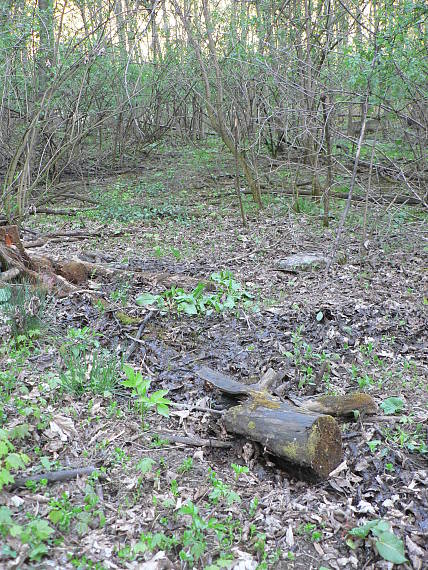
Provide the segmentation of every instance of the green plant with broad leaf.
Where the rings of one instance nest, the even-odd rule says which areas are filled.
[[[366,524],[351,529],[348,534],[352,537],[346,541],[348,546],[353,549],[356,549],[358,545],[353,538],[363,540],[370,538],[377,552],[383,559],[396,564],[402,564],[407,562],[404,552],[404,546],[403,541],[394,534],[391,529],[390,523],[381,519],[378,519],[367,522]]]
[[[155,408],[158,414],[168,417],[169,411],[170,400],[165,398],[165,396],[168,392],[168,390],[159,390],[154,392],[149,395],[149,389],[151,384],[151,380],[143,377],[141,372],[135,370],[129,365],[125,365],[123,367],[126,377],[122,382],[122,385],[131,389],[133,397],[135,398],[135,404],[144,425],[145,421],[145,417],[147,413],[151,408]]]
[[[52,536],[55,532],[46,520],[36,517],[32,518],[27,524],[23,525],[19,524],[14,520],[12,512],[8,507],[0,507],[0,535],[5,539],[10,538],[13,545],[18,540],[24,545],[28,545],[28,558],[33,562],[39,562],[48,552],[48,545]],[[11,548],[7,551],[4,544],[2,549],[3,553],[9,554],[9,557],[15,557]]]
[[[381,408],[386,415],[392,415],[403,411],[404,407],[404,402],[401,398],[395,397],[391,397],[384,400],[380,405]]]
[[[20,424],[9,430],[0,429],[0,492],[4,486],[11,484],[15,481],[13,473],[25,468],[26,465],[30,462],[30,458],[24,453],[17,451],[12,441],[25,438],[29,432],[29,426],[26,424]]]
[[[59,499],[52,498],[49,503],[50,509],[48,517],[50,521],[63,532],[68,532],[73,521],[75,530],[79,536],[83,536],[92,528],[102,528],[105,524],[105,516],[103,512],[99,507],[99,498],[90,482],[85,487],[86,492],[83,505],[73,505],[67,492],[64,492]]]
[[[380,445],[382,444],[381,440],[370,440],[372,441],[368,441],[367,444],[371,452],[371,453],[375,453]]]
[[[215,312],[222,312],[236,308],[240,304],[254,307],[251,294],[244,290],[239,282],[235,280],[231,273],[227,271],[217,272],[212,274],[210,280],[217,290],[217,292],[209,294],[205,293],[206,285],[200,282],[190,293],[181,288],[173,287],[160,294],[142,293],[136,298],[136,303],[141,306],[155,306],[162,312],[174,311],[191,316],[200,315],[209,315]]]
[[[143,458],[137,463],[136,468],[142,475],[144,475],[151,472],[155,464],[155,462],[152,458],[146,457],[144,458]]]
[[[217,505],[220,500],[224,499],[228,505],[241,502],[241,497],[234,491],[225,483],[220,479],[219,479],[214,471],[210,469],[209,472],[209,479],[212,486],[212,489],[209,495],[209,498],[212,504]]]

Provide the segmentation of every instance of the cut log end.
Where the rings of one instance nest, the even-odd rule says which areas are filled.
[[[57,269],[58,269],[59,274],[71,283],[79,285],[85,282],[88,278],[88,271],[84,263],[77,261],[70,261],[58,265]]]
[[[308,458],[310,462],[310,467],[316,476],[324,479],[339,465],[342,460],[343,455],[341,434],[339,425],[332,416],[324,415],[316,419],[312,426],[307,444]]]

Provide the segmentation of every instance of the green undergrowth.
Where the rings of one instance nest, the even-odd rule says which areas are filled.
[[[165,218],[184,219],[188,217],[186,209],[172,202],[165,193],[162,185],[156,184],[147,188],[143,185],[130,181],[119,181],[107,190],[94,190],[92,194],[99,204],[96,208],[82,212],[81,218],[107,223],[114,221],[122,224]]]
[[[40,330],[44,325],[44,321],[43,317],[47,303],[46,294],[42,289],[25,282],[10,285],[6,284],[0,287],[0,323],[2,319],[9,328],[11,337],[15,337],[24,334],[31,330]]]
[[[99,430],[100,437],[92,444],[113,476],[104,489],[106,495],[117,480],[130,482],[112,500],[119,516],[141,506],[154,517],[128,540],[114,543],[114,560],[119,566],[145,562],[154,555],[165,556],[184,567],[198,567],[215,570],[232,566],[236,561],[238,548],[246,553],[259,570],[276,567],[280,558],[294,560],[295,552],[282,553],[266,534],[256,492],[249,496],[245,477],[252,477],[250,467],[232,463],[230,472],[219,475],[195,456],[176,461],[177,451],[163,434],[162,428],[172,406],[167,390],[157,390],[149,371],[125,363],[120,353],[107,348],[107,341],[94,325],[63,331],[63,338],[48,336],[42,296],[29,287],[20,288],[18,297],[7,285],[0,289],[0,310],[7,333],[0,346],[0,489],[4,488],[18,476],[60,469],[65,454],[54,455],[42,445],[58,414],[73,426],[73,438],[83,429]],[[341,355],[325,351],[310,343],[303,327],[290,328],[288,347],[280,349],[284,366],[291,369],[296,388],[303,391],[317,384],[330,394],[336,390],[331,369],[343,354],[343,380],[349,389],[398,394],[383,399],[378,412],[398,421],[384,424],[367,443],[367,455],[373,454],[389,478],[401,467],[393,461],[395,452],[411,454],[418,461],[427,455],[426,431],[404,396],[400,397],[398,388],[424,389],[418,368],[410,359],[395,359],[393,368],[384,355],[390,337],[377,342],[367,339],[359,345],[340,347]],[[93,532],[109,533],[102,501],[96,488],[104,484],[95,474],[77,493],[71,484],[68,490],[58,492],[45,481],[27,483],[25,494],[43,495],[42,508],[38,512],[19,502],[0,508],[1,562],[15,560],[24,549],[26,562],[42,563],[45,557],[55,557],[66,548],[73,567],[103,569],[103,563],[73,550],[78,538]],[[138,296],[137,303],[142,306],[155,306],[160,312],[203,317],[207,315],[258,309],[254,297],[229,271],[213,273],[207,283],[199,284],[190,292],[174,287],[157,295],[148,292]],[[402,541],[385,521],[374,520],[350,531],[346,545],[357,551],[368,545],[383,559],[397,563],[405,557]],[[110,422],[106,433],[116,433],[116,419],[123,426],[137,422],[139,436],[147,437],[146,454],[138,457],[133,446],[119,441],[109,441],[103,430],[103,422]],[[323,520],[318,523],[299,521],[293,531],[297,541],[322,544],[327,537]],[[110,292],[110,300],[124,308],[130,303],[132,287],[126,280]],[[48,355],[48,371],[37,369],[37,358]],[[325,309],[319,309],[313,316],[315,326],[322,326]],[[93,449],[82,449],[82,457],[90,459]],[[202,481],[204,493],[197,494]],[[170,429],[175,416],[168,420]],[[323,375],[316,374],[323,366]]]
[[[208,316],[215,312],[222,312],[232,310],[240,306],[254,310],[258,309],[257,308],[252,295],[242,287],[240,283],[234,279],[233,275],[227,271],[222,271],[217,273],[213,273],[210,278],[210,283],[219,290],[214,293],[205,293],[207,285],[203,283],[199,283],[190,293],[181,288],[174,287],[157,295],[146,293],[141,294],[136,298],[136,303],[141,306],[156,306],[160,311],[167,312],[175,311],[181,313],[192,316],[199,315],[204,315]]]
[[[146,477],[155,478],[155,486],[151,499],[159,522],[157,531],[146,531],[141,534],[139,539],[134,545],[126,545],[118,550],[118,557],[129,562],[143,560],[146,553],[155,554],[161,551],[177,557],[181,563],[213,570],[230,567],[236,562],[232,548],[241,542],[244,530],[243,519],[249,521],[247,547],[257,561],[257,568],[261,570],[273,567],[281,555],[280,549],[273,549],[267,545],[266,535],[258,531],[256,521],[259,500],[255,496],[248,504],[244,504],[239,493],[221,479],[214,471],[209,469],[206,475],[207,492],[204,500],[198,504],[182,495],[185,477],[192,469],[192,464],[187,461],[185,469],[179,469],[181,476],[167,484],[164,476],[166,465],[158,467],[155,461],[147,458],[140,461],[136,468],[141,472],[140,479],[142,485]],[[235,509],[234,505],[239,505],[243,517],[234,516]],[[171,532],[170,528],[178,529]]]

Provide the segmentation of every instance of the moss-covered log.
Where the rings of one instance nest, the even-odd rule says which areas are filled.
[[[303,413],[293,406],[267,398],[265,393],[253,394],[250,400],[241,405],[235,406],[226,411],[223,417],[226,429],[230,432],[242,435],[261,444],[287,466],[292,468],[300,476],[313,479],[326,478],[331,471],[337,467],[343,458],[341,433],[339,426],[332,416],[309,413]]]
[[[286,396],[302,411],[315,412],[334,416],[343,417],[352,416],[355,411],[366,414],[374,414],[377,410],[377,406],[373,398],[369,395],[365,393],[354,392],[354,393],[342,395],[324,395],[303,399],[289,395]],[[274,372],[271,368],[266,372],[263,378],[257,383],[246,385],[236,381],[229,376],[221,373],[205,366],[202,366],[197,369],[198,376],[214,385],[222,391],[233,396],[251,396],[253,393],[263,391],[274,379]]]
[[[303,410],[310,411],[342,417],[351,416],[356,412],[367,414],[374,414],[377,410],[377,406],[373,398],[368,394],[355,392],[355,393],[335,396],[327,395],[320,396],[316,398],[307,400],[296,404]]]

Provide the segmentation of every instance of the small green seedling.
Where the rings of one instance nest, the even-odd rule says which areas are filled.
[[[404,552],[404,546],[403,541],[396,536],[391,530],[389,522],[381,519],[376,519],[358,527],[351,529],[348,534],[352,537],[363,540],[370,535],[373,541],[374,546],[378,553],[383,559],[396,564],[402,564],[407,562]],[[351,549],[355,549],[357,546],[353,539],[348,539],[346,542]]]
[[[368,442],[367,443],[367,444],[371,452],[371,453],[375,453],[379,445],[382,443],[381,440],[372,440]]]
[[[168,392],[168,390],[159,390],[153,393],[149,397],[148,392],[151,383],[150,379],[144,379],[141,373],[136,371],[129,365],[124,365],[124,370],[126,375],[126,379],[122,381],[122,385],[131,389],[136,401],[136,406],[140,414],[142,421],[144,425],[144,419],[149,409],[155,407],[158,414],[168,417],[169,413],[169,406],[172,402],[164,397]]]
[[[249,470],[247,466],[243,466],[232,463],[231,466],[235,474],[235,479],[237,482],[241,474],[246,474],[250,471]]]
[[[193,460],[190,456],[189,458],[184,459],[178,470],[179,472],[183,474],[189,472],[193,467]]]

